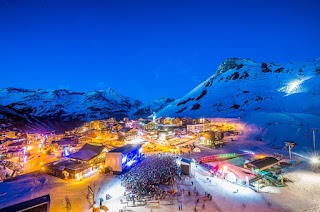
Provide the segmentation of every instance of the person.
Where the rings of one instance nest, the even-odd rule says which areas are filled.
[[[193,181],[191,181],[191,185],[193,186]]]
[[[204,211],[205,207],[205,203],[203,203],[202,208]]]

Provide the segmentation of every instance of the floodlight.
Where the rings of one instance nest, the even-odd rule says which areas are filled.
[[[319,163],[319,158],[315,156],[311,158],[311,163],[316,164],[314,163]]]

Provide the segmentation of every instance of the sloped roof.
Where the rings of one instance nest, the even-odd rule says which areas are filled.
[[[94,144],[90,143],[86,143],[79,151],[70,155],[69,158],[77,159],[85,161],[88,161],[97,156],[102,152],[105,147],[104,145]]]
[[[181,162],[190,164],[191,162],[191,160],[186,158],[181,158]]]
[[[125,127],[121,129],[120,132],[126,133],[133,129],[134,128],[131,128]]]
[[[128,153],[136,150],[141,148],[143,146],[140,144],[129,144],[125,145],[121,147],[114,149],[108,152],[118,152],[123,154],[127,154]]]
[[[249,164],[256,167],[256,168],[260,169],[265,167],[268,166],[272,165],[277,163],[279,161],[276,158],[272,157],[267,157],[253,161],[249,163],[247,164]]]
[[[57,141],[52,141],[52,144],[56,144],[60,146],[63,145],[70,145],[76,143],[73,139],[69,138],[63,138]]]
[[[23,145],[24,141],[17,141],[19,142],[15,142],[8,145],[9,146],[19,146]]]

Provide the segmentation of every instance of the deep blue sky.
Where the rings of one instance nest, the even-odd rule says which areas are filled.
[[[112,87],[119,93],[145,100],[152,100],[159,97],[180,97],[213,74],[221,62],[228,57],[247,57],[260,61],[270,61],[281,62],[310,60],[320,56],[320,21],[319,2],[306,0],[296,1],[280,1],[262,0],[250,1],[240,0],[228,1],[224,0],[196,1],[183,0],[179,1],[132,0],[102,1],[40,0],[36,1],[30,0],[0,0],[0,87],[16,87],[49,89],[66,88],[78,91],[85,91]]]

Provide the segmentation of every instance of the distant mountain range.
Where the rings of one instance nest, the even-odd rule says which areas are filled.
[[[174,99],[162,98],[158,99],[153,102],[144,102],[137,100],[118,94],[112,89],[84,92],[76,92],[64,89],[56,90],[47,90],[37,89],[37,90],[13,88],[0,89],[0,124],[3,126],[8,126],[27,129],[28,130],[37,130],[41,129],[46,131],[49,130],[70,129],[84,122],[92,120],[103,119],[113,117],[120,119],[127,116],[133,118],[146,117],[164,107]]]
[[[152,102],[144,102],[118,94],[112,88],[101,91],[75,92],[68,90],[36,90],[13,88],[0,89],[0,126],[7,126],[35,130],[69,129],[79,125],[86,121],[114,117],[119,119],[127,116],[131,118],[147,117],[155,111],[158,117],[162,116],[179,117],[238,117],[249,124],[253,123],[265,130],[255,133],[255,136],[268,139],[276,143],[285,139],[290,140],[305,139],[310,133],[311,128],[320,128],[320,59],[302,63],[291,63],[281,64],[262,62],[246,59],[231,58],[222,63],[213,75],[179,99],[160,98]]]

